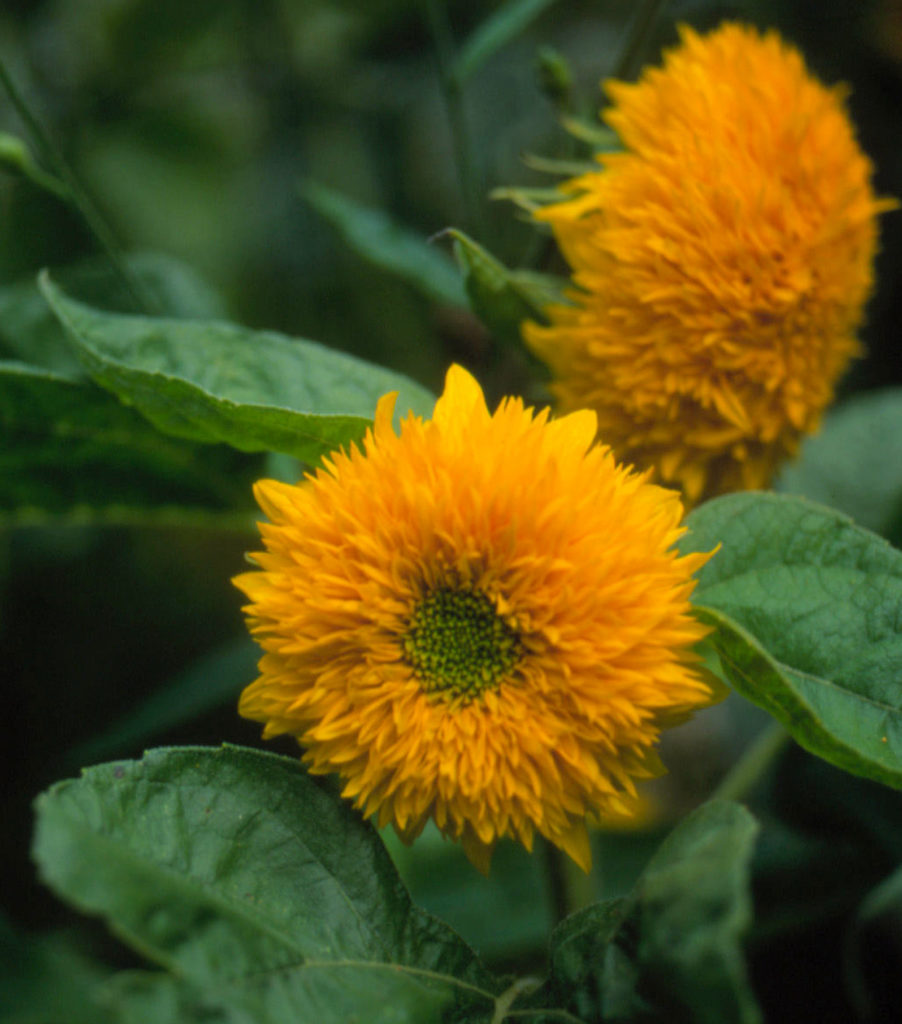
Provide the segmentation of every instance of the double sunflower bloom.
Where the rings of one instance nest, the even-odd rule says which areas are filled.
[[[609,449],[596,443],[596,415],[585,410],[554,420],[507,398],[491,416],[475,379],[455,365],[429,422],[410,416],[392,430],[393,395],[383,397],[362,447],[334,454],[300,486],[262,480],[255,494],[269,521],[260,526],[267,551],[253,556],[260,568],[235,579],[252,603],[246,608],[252,631],[264,649],[260,678],[243,692],[240,713],[265,724],[264,736],[296,735],[311,771],[342,776],[345,796],[382,825],[391,822],[406,841],[415,838],[430,817],[485,871],[497,838],[513,835],[529,848],[536,830],[588,869],[587,815],[628,814],[637,780],[660,773],[654,748],[660,729],[710,701],[711,693],[696,671],[692,647],[706,632],[689,611],[692,575],[707,556],[678,557],[672,547],[682,531],[680,497],[616,463]]]

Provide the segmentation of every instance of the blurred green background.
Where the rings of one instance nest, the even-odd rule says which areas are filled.
[[[537,16],[475,68],[452,96],[441,79],[483,22],[505,6],[488,0],[296,0],[9,0],[0,12],[0,59],[125,251],[154,251],[181,259],[210,285],[224,314],[241,323],[309,338],[405,372],[437,392],[449,361],[460,361],[478,374],[493,397],[524,385],[527,375],[518,353],[498,350],[486,328],[462,305],[446,302],[364,259],[303,192],[305,183],[322,183],[428,239],[448,226],[461,227],[511,267],[535,265],[546,245],[509,204],[487,198],[500,185],[547,185],[548,179],[523,164],[524,153],[567,157],[574,150],[537,71],[539,50],[552,47],[569,62],[574,77],[570,112],[589,118],[599,105],[597,83],[621,62],[638,5],[635,0],[565,0],[532,4]],[[255,651],[244,635],[239,594],[228,583],[255,544],[249,494],[247,529],[106,526],[64,519],[24,523],[12,509],[0,509],[0,643],[5,699],[1,742],[7,765],[0,845],[5,911],[18,927],[32,930],[70,921],[34,880],[28,857],[32,797],[43,787],[90,761],[138,755],[145,746],[176,743],[258,743],[259,727],[237,718],[234,697],[254,675]],[[728,16],[776,27],[802,49],[811,67],[827,82],[847,81],[862,145],[875,161],[877,191],[902,197],[902,5],[896,0],[763,0],[744,3],[674,2],[663,8],[640,58],[653,61],[681,19],[706,29]],[[455,851],[436,839],[424,842],[421,858],[395,850],[416,893],[502,962],[540,957],[551,909],[536,899],[537,863],[518,850],[502,850],[493,888],[464,871]],[[98,253],[95,241],[75,212],[24,177],[0,168],[0,286],[30,279],[42,266],[63,267]],[[883,218],[878,284],[865,334],[868,353],[844,383],[844,395],[902,382],[898,327],[902,314],[902,221],[898,212]],[[754,711],[729,705],[673,745],[675,806],[690,807],[761,720]],[[623,890],[640,869],[655,832],[597,838],[609,867],[605,891]],[[902,857],[895,839],[886,852],[849,850],[865,860],[862,887]],[[829,825],[840,833],[874,787],[845,778],[851,794]],[[775,850],[763,897],[779,902],[781,873],[794,863],[791,846]],[[776,813],[799,819],[798,783],[785,783]],[[0,130],[25,138],[23,123],[0,93]],[[242,483],[267,467],[236,460],[234,474]],[[836,785],[833,769],[808,765],[821,786]],[[450,244],[438,238],[433,247],[452,269]],[[439,865],[458,886],[434,884]],[[0,453],[0,472],[15,472],[15,460]],[[826,996],[820,1020],[829,1020],[836,1001]],[[801,1006],[806,985],[802,971],[796,981]],[[271,746],[294,755],[292,743]]]

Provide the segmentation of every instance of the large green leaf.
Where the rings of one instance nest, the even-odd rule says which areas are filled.
[[[186,983],[208,1005],[231,1007],[257,1023],[346,1021],[355,1014],[370,1021],[430,1021],[451,1004],[471,1007],[474,1021],[490,1015],[497,986],[469,948],[449,928],[413,906],[373,828],[339,798],[318,785],[292,760],[246,749],[173,748],[150,751],[141,761],[112,763],[85,770],[81,779],[60,782],[39,798],[34,852],[43,880],[77,908],[103,917],[120,937]]]
[[[700,572],[694,599],[701,613],[717,630],[714,641],[730,682],[739,692],[774,715],[800,745],[844,769],[902,789],[902,559],[902,553],[833,510],[802,500],[777,495],[748,493],[727,496],[702,505],[687,518],[690,531],[679,544],[683,551],[720,549]]]
[[[902,544],[902,387],[855,395],[828,415],[820,432],[805,441],[799,459],[785,467],[776,485],[779,491],[803,496],[835,508],[849,515],[861,526]]]
[[[302,195],[341,235],[358,254],[371,263],[407,281],[432,300],[452,305],[465,305],[466,297],[460,275],[448,255],[430,243],[427,238],[393,221],[383,211],[362,205],[334,190],[314,182],[306,182],[301,187]]]
[[[389,391],[399,391],[398,412],[430,413],[434,399],[425,389],[402,376],[309,341],[296,340],[273,332],[256,332],[227,322],[162,319],[105,313],[68,298],[43,274],[40,287],[93,379],[136,408],[164,433],[203,442],[224,442],[243,451],[281,451],[312,464],[322,455],[360,437],[370,423],[378,398]]]
[[[550,1005],[563,1005],[585,1020],[663,1022],[690,1020],[699,1024],[753,1024],[761,1018],[747,980],[740,939],[750,923],[749,866],[758,824],[742,806],[724,801],[712,801],[688,816],[669,836],[648,863],[632,892],[627,897],[592,905],[566,919],[553,933],[551,943],[552,971],[544,997]]]
[[[22,363],[0,361],[0,427],[5,441],[0,451],[0,516],[5,521],[26,519],[36,511],[59,514],[86,509],[113,516],[117,510],[172,510],[182,509],[187,520],[193,512],[221,511],[230,515],[250,507],[251,461],[227,449],[215,450],[160,435],[145,419],[90,382],[82,382]]]
[[[62,327],[48,306],[34,277],[25,281],[0,287],[0,356],[24,361],[71,377],[85,377],[85,372]],[[124,258],[128,270],[154,305],[154,312],[180,318],[222,318],[225,314],[224,306],[218,295],[189,268],[171,257],[150,253],[137,253]],[[92,258],[80,263],[53,271],[55,280],[70,294],[85,302],[118,312],[134,312],[134,298],[106,259]]]

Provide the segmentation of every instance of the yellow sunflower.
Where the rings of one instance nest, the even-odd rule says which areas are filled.
[[[694,572],[708,555],[678,556],[673,546],[682,531],[680,497],[616,463],[608,448],[595,444],[596,415],[584,410],[554,421],[511,397],[489,414],[479,384],[456,365],[429,421],[409,416],[393,431],[394,394],[382,398],[362,447],[334,453],[299,485],[259,481],[255,494],[269,521],[260,525],[266,550],[253,556],[260,569],[234,579],[251,602],[245,609],[252,632],[264,649],[259,676],[241,695],[240,714],[265,724],[264,736],[295,735],[311,772],[340,774],[344,797],[410,842],[430,818],[485,872],[496,840],[509,834],[530,848],[536,830],[589,869],[586,816],[623,816],[635,801],[635,781],[661,771],[654,749],[660,731],[713,699],[691,648],[706,632],[689,611]]]
[[[598,412],[600,436],[625,460],[654,469],[659,481],[678,486],[692,503],[725,491],[766,487],[780,461],[796,452],[802,435],[815,429],[842,372],[859,349],[856,333],[871,286],[877,214],[895,204],[875,199],[870,183],[872,166],[857,144],[840,89],[825,87],[808,74],[800,54],[774,34],[728,22],[705,37],[683,26],[680,46],[666,54],[663,68],[646,70],[638,84],[604,83],[613,104],[602,116],[619,135],[625,151],[598,156],[600,168],[561,185],[565,198],[534,213],[550,225],[574,275],[570,303],[549,308],[550,326],[524,325],[524,340],[552,368],[554,392],[563,410],[591,407]]]

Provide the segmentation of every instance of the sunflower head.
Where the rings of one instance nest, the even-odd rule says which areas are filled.
[[[691,648],[706,632],[689,611],[694,572],[708,556],[676,554],[682,510],[678,495],[617,464],[608,448],[595,444],[596,415],[582,411],[554,421],[508,398],[490,415],[478,384],[460,367],[452,367],[431,421],[408,416],[397,434],[392,426],[393,394],[382,399],[361,448],[336,453],[298,485],[261,480],[255,494],[268,519],[261,527],[265,550],[253,556],[260,569],[235,578],[247,598],[248,624],[264,650],[259,678],[242,693],[240,712],[265,724],[264,736],[295,735],[311,772],[340,774],[347,798],[410,841],[431,817],[485,871],[496,839],[509,834],[530,847],[537,830],[588,869],[587,818],[628,815],[636,797],[635,780],[659,773],[655,748],[660,730],[713,699]]]
[[[598,412],[600,434],[619,456],[654,471],[660,481],[680,487],[689,503],[730,490],[766,487],[780,461],[797,451],[801,437],[816,428],[838,379],[859,347],[855,337],[871,287],[877,213],[895,204],[876,199],[871,189],[871,165],[857,144],[840,89],[824,87],[807,72],[800,54],[776,35],[729,22],[705,37],[683,26],[680,46],[667,53],[662,68],[647,70],[636,84],[605,82],[612,105],[602,116],[620,136],[624,151],[599,156],[599,169],[563,183],[561,200],[534,214],[550,225],[574,275],[569,304],[550,307],[547,326],[524,324],[524,340],[553,370],[553,388],[562,410],[591,407]]]

